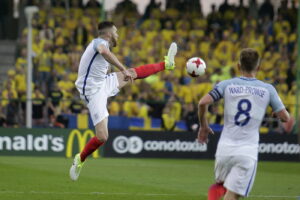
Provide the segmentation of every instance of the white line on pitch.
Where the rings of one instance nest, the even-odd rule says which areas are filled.
[[[247,198],[290,198],[291,199],[300,198],[300,196],[283,196],[269,195],[251,195]]]
[[[122,195],[129,196],[127,195],[138,196],[177,196],[177,194],[173,194],[153,193],[114,193],[94,192],[61,192],[43,191],[0,191],[0,194],[42,194],[40,195],[47,194],[52,194],[61,195],[68,194],[73,195],[71,194],[78,195]],[[282,198],[286,198],[291,199],[300,198],[300,196],[285,196],[267,195],[251,195],[247,198],[253,198],[257,199],[262,198],[270,198],[270,199],[274,198],[278,198],[278,199]],[[197,196],[199,195],[191,194],[193,195],[188,195],[191,196]]]
[[[27,191],[29,192],[21,191],[0,191],[0,194],[6,194],[4,193],[15,194],[55,194],[60,195],[69,194],[86,195],[123,195],[148,196],[176,196],[176,194],[166,194],[160,193],[162,194],[156,193],[113,193],[95,192],[60,192],[42,191]]]

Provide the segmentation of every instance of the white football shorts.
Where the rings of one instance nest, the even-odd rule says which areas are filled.
[[[244,156],[217,156],[215,163],[215,177],[217,183],[224,183],[224,187],[228,190],[245,197],[248,195],[252,188],[254,181],[256,173],[257,165],[257,160],[250,157]]]
[[[95,126],[105,118],[109,116],[109,114],[107,108],[107,99],[112,96],[114,96],[120,91],[118,88],[119,84],[118,80],[117,75],[116,73],[110,73],[109,75],[108,73],[103,84],[95,94],[91,95],[80,95],[81,99],[83,99],[87,105],[88,108],[93,122],[94,127]]]

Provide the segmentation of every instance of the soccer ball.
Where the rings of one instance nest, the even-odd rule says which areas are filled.
[[[187,73],[192,77],[197,77],[203,75],[205,73],[206,65],[205,63],[201,58],[197,57],[192,57],[194,58],[190,58],[187,62],[186,65]]]

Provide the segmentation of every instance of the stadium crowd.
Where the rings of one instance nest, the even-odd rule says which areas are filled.
[[[165,10],[160,9],[161,5],[152,0],[142,16],[138,13],[136,5],[129,0],[125,0],[117,5],[114,11],[106,13],[106,17],[114,22],[118,28],[119,34],[119,44],[113,51],[127,67],[131,67],[161,61],[171,41],[176,41],[179,47],[179,53],[176,59],[176,70],[172,72],[166,72],[150,77],[145,80],[136,80],[131,86],[127,86],[121,93],[109,101],[109,111],[110,115],[147,118],[151,117],[162,118],[164,130],[173,130],[176,121],[185,120],[189,130],[195,129],[197,122],[197,104],[200,98],[214,87],[219,81],[239,75],[237,67],[238,53],[241,48],[250,47],[257,49],[262,57],[258,78],[273,84],[278,91],[284,103],[293,116],[295,115],[296,71],[296,24],[297,14],[296,1],[282,0],[280,6],[277,11],[269,0],[265,0],[263,4],[259,4],[254,0],[249,0],[249,5],[245,6],[243,0],[237,6],[228,4],[227,0],[218,7],[211,5],[212,10],[206,17],[202,14],[200,2],[196,0],[184,1],[167,1]],[[33,20],[33,43],[34,79],[33,86],[33,117],[35,126],[54,127],[64,127],[62,114],[69,114],[88,113],[80,98],[74,86],[77,74],[78,63],[85,46],[97,35],[97,25],[102,5],[96,1],[91,0],[85,5],[79,0],[70,0],[70,5],[65,5],[65,1],[31,1],[33,5],[38,5],[40,10]],[[25,119],[26,83],[25,73],[27,62],[27,28],[24,28],[19,40],[19,51],[14,68],[7,72],[8,78],[1,87],[0,120],[0,126],[12,127],[23,126]],[[207,71],[204,76],[197,78],[190,78],[185,71],[185,62],[192,57],[201,57],[206,61]],[[283,133],[292,131],[294,119],[284,125],[271,118],[271,109],[269,109],[263,124],[262,132],[267,132],[271,130]],[[222,108],[219,103],[209,107],[210,123],[217,124],[222,124],[223,116]]]

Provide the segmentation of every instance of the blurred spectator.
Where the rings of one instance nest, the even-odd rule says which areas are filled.
[[[20,52],[20,56],[16,59],[16,63],[15,64],[16,68],[23,68],[25,70],[27,66],[27,49],[25,48],[21,48]]]
[[[84,106],[83,106],[82,102],[79,101],[81,100],[75,100],[77,99],[73,100],[71,104],[70,105],[70,109],[73,114],[80,114],[82,111]]]
[[[66,72],[67,71],[71,71],[68,69],[69,65],[69,59],[67,55],[63,52],[63,48],[59,46],[60,47],[55,48],[54,52],[52,56],[53,68],[52,67],[51,71],[55,71],[55,73],[58,77],[60,80]],[[48,83],[51,87],[52,83],[50,83],[50,78],[48,79]]]
[[[45,97],[40,90],[39,87],[35,87],[32,96],[32,112],[33,126],[38,127],[40,127],[45,126],[44,115]]]
[[[78,8],[78,9],[82,8],[82,0],[70,0],[70,7],[73,8]]]
[[[69,79],[69,75],[68,73],[64,73],[62,80],[58,81],[57,86],[58,84],[59,89],[63,92],[64,96],[70,96],[71,94],[71,92],[74,87],[74,82],[73,82]]]
[[[297,20],[297,16],[298,10],[296,4],[297,1],[296,0],[292,0],[291,2],[292,6],[289,8],[288,9],[288,18],[292,28],[292,30],[296,30]],[[298,4],[299,6],[299,3]]]
[[[0,114],[0,127],[5,127],[3,128],[7,127],[5,116],[2,114]]]
[[[63,98],[63,94],[61,90],[59,90],[57,83],[54,83],[54,84],[50,91],[48,97],[49,95],[48,108],[48,116],[51,118],[57,116],[61,111],[60,105]]]
[[[176,2],[177,2],[179,1],[170,0],[166,0],[166,9],[175,8],[176,8]]]
[[[247,8],[244,4],[244,0],[239,0],[239,5],[235,7],[235,11],[236,17],[237,15],[239,19],[244,19],[248,17],[248,12],[249,14],[248,6]]]
[[[256,20],[258,17],[258,8],[257,1],[255,0],[249,0],[249,11],[248,15],[250,18],[251,20],[251,18]]]
[[[185,2],[188,6],[187,11],[189,11],[197,13],[197,15],[201,16],[202,17],[203,17],[203,13],[201,4],[201,0],[186,0],[186,2]]]
[[[42,28],[39,33],[39,38],[42,40],[53,40],[54,38],[54,36],[53,29],[50,28],[48,24],[49,23],[44,23],[46,24],[42,24]]]
[[[57,117],[53,115],[51,116],[49,120],[50,120],[49,123],[49,127],[58,128],[68,128],[69,121],[67,117],[63,115],[59,114],[61,115],[57,115]]]
[[[164,99],[165,101],[169,101],[168,100],[172,94],[173,96],[174,94],[174,89],[173,89],[174,87],[172,81],[172,77],[171,75],[167,75],[165,79],[165,85],[164,94],[165,92]]]
[[[223,111],[221,106],[218,106],[221,104],[211,104],[208,109],[209,113],[209,122],[213,124],[223,124]]]
[[[224,0],[223,4],[221,4],[219,8],[219,12],[223,15],[228,11],[232,8],[231,7],[228,2],[228,0]]]
[[[150,107],[149,116],[153,117],[154,118],[161,118],[163,110],[163,109],[165,106],[165,102],[160,100],[158,96],[155,97],[157,98],[151,98],[147,99],[147,103]]]
[[[262,24],[261,25],[263,33],[267,36],[269,35],[270,36],[274,35],[273,24],[273,22],[267,14],[262,20]],[[256,33],[259,34],[257,29]]]
[[[13,99],[11,95],[13,94],[9,93],[9,102],[6,107],[6,123],[7,127],[18,127],[19,121],[19,108],[17,99]]]
[[[53,115],[52,114],[49,118],[49,127],[54,128],[65,128],[68,126],[65,126],[65,124],[59,120],[61,117],[61,115],[60,115],[57,117],[56,117]]]
[[[137,13],[137,8],[136,4],[135,4],[130,0],[125,0],[121,1],[121,2],[117,4],[115,11],[116,13],[120,12],[119,13],[125,12],[123,13]]]
[[[199,16],[202,16],[202,9],[201,4],[199,0],[176,0],[178,1],[171,0],[167,0],[166,3],[166,9],[173,8],[174,9],[180,10],[184,12],[189,12],[193,13],[194,12],[199,13]]]
[[[0,127],[6,127],[7,125],[6,121],[6,117],[5,113],[6,113],[5,109],[2,105],[2,102],[0,102]]]
[[[7,31],[6,22],[9,12],[9,2],[11,1],[7,0],[1,0],[0,3],[0,38],[2,39],[6,39],[7,37]]]
[[[48,86],[50,78],[50,73],[52,69],[53,63],[51,47],[52,47],[50,43],[46,42],[48,43],[45,43],[44,48],[41,52],[41,53],[37,55],[36,60],[36,64],[37,66],[36,70],[37,74],[36,83],[37,84],[41,87],[42,92],[45,93],[48,91]]]
[[[58,115],[55,122],[54,127],[60,128],[64,128],[68,127],[69,120],[68,119],[68,118],[63,115]]]
[[[13,81],[12,80],[8,80],[5,84],[5,88],[2,92],[2,106],[5,107],[9,102],[11,100],[17,99],[18,97],[17,91],[15,89],[15,85]]]
[[[277,14],[282,16],[284,20],[289,20],[289,15],[288,10],[289,12],[288,7],[288,0],[281,0],[280,7],[278,9]]]
[[[101,4],[96,0],[89,0],[85,6],[85,8],[100,8],[101,6]]]
[[[260,18],[262,19],[266,16],[269,16],[272,21],[274,17],[274,7],[270,1],[271,0],[265,0],[263,4],[260,7],[258,13]]]
[[[74,30],[74,33],[73,38],[74,44],[83,46],[86,45],[86,44],[88,40],[88,32],[82,20],[79,20],[79,22],[77,26]]]
[[[167,102],[163,110],[162,117],[162,128],[167,131],[174,131],[176,126],[176,122],[180,120],[182,108],[181,105],[181,103],[179,103],[178,99],[176,99],[175,95],[172,95]]]
[[[171,102],[168,102],[163,110],[162,117],[162,126],[163,130],[168,131],[174,131],[174,130],[176,126],[176,120],[174,115],[172,115],[171,108],[172,105]]]
[[[14,78],[15,85],[16,89],[17,92],[19,97],[21,97],[26,91],[26,74],[24,68],[20,67],[18,68],[16,68],[16,74]]]
[[[144,20],[149,18],[151,14],[152,11],[156,9],[159,9],[161,5],[161,2],[156,3],[155,0],[151,0],[147,6],[145,10],[145,12],[143,16],[143,18]]]
[[[120,103],[118,101],[114,100],[112,100],[108,105],[109,112],[111,116],[116,116],[120,115],[121,109]]]
[[[66,1],[62,0],[51,0],[53,8],[54,7],[65,7],[66,5],[65,6]]]
[[[183,114],[183,119],[185,120],[188,131],[193,131],[193,132],[197,131],[199,127],[199,123],[197,110],[196,106],[192,103],[190,103],[186,105],[185,112]]]
[[[208,14],[207,19],[209,25],[212,26],[220,23],[220,19],[221,17],[219,12],[217,12],[216,7],[216,6],[217,5],[213,4],[211,6],[211,12]],[[209,28],[211,28],[210,26]]]
[[[19,121],[19,112],[18,95],[16,90],[15,89],[15,84],[13,80],[12,72],[9,71],[8,73],[10,77],[11,76],[9,80],[5,83],[6,87],[5,88],[2,92],[2,97],[3,99],[1,103],[2,103],[2,108],[5,108],[6,112],[6,123],[8,127],[14,127],[18,125]]]

